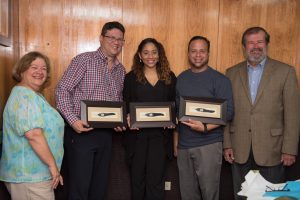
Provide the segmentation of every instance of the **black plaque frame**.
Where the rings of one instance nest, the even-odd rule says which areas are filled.
[[[226,123],[227,101],[223,99],[207,98],[189,97],[185,96],[181,96],[180,98],[179,113],[179,121],[186,121],[189,119],[191,119],[203,122],[203,123],[212,124],[226,125]]]
[[[131,128],[144,128],[165,127],[163,128],[170,127],[175,127],[176,125],[175,104],[175,102],[145,102],[141,103],[134,102],[130,103],[130,120]]]
[[[100,101],[96,101],[85,100],[81,101],[81,120],[82,120],[88,123],[90,127],[97,128],[108,128],[125,127],[127,126],[126,111],[126,107],[125,102],[120,102]]]

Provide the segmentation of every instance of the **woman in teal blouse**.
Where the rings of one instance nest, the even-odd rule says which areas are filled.
[[[55,189],[59,183],[64,184],[59,171],[60,170],[63,154],[63,143],[64,121],[56,110],[50,106],[43,96],[39,93],[49,78],[50,68],[49,59],[44,55],[38,52],[30,52],[22,57],[16,65],[14,69],[13,76],[18,83],[12,90],[4,110],[3,117],[3,141],[2,156],[0,162],[0,180],[4,181],[7,188],[11,195],[12,200],[41,199],[54,200],[54,194],[53,189]]]

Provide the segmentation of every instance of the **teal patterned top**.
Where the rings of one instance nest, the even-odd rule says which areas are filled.
[[[33,150],[25,136],[26,132],[35,128],[41,128],[46,139],[49,147],[56,161],[57,166],[60,170],[63,154],[63,145],[64,121],[57,111],[39,94],[25,87],[19,86],[15,86],[12,91],[4,109],[3,118],[3,129],[2,156],[0,162],[0,180],[7,182],[17,183],[24,182],[36,182],[45,181],[52,178],[47,165],[43,163]]]

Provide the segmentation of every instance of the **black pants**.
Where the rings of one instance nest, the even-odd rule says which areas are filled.
[[[252,149],[248,159],[246,163],[243,164],[239,164],[234,162],[232,165],[232,169],[233,183],[235,200],[241,200],[246,199],[246,197],[238,196],[237,194],[241,189],[241,185],[245,180],[245,175],[251,170],[259,170],[260,174],[268,181],[272,183],[281,183],[285,182],[285,169],[283,165],[282,164],[275,166],[268,167],[260,166],[256,164],[253,156]]]
[[[68,165],[69,169],[69,173],[68,178],[69,187],[68,200],[104,200],[107,188],[107,184],[111,154],[112,140],[112,129],[95,129],[89,132],[85,133],[78,134],[69,126],[67,126],[65,132],[65,147]]]
[[[164,175],[167,155],[166,154],[164,136],[162,132],[154,132],[150,129],[146,129],[139,132],[136,138],[135,149],[131,162],[131,170],[130,168],[131,177],[132,200],[164,200]]]

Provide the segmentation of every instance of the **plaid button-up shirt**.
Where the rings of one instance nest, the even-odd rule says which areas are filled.
[[[122,101],[122,94],[124,78],[126,72],[124,66],[120,62],[114,63],[111,70],[108,69],[108,65],[107,58],[99,48],[97,51],[83,53],[75,57],[65,72],[56,89],[56,100],[57,108],[67,121],[70,125],[71,124],[80,119],[80,104],[81,100],[113,101]]]

